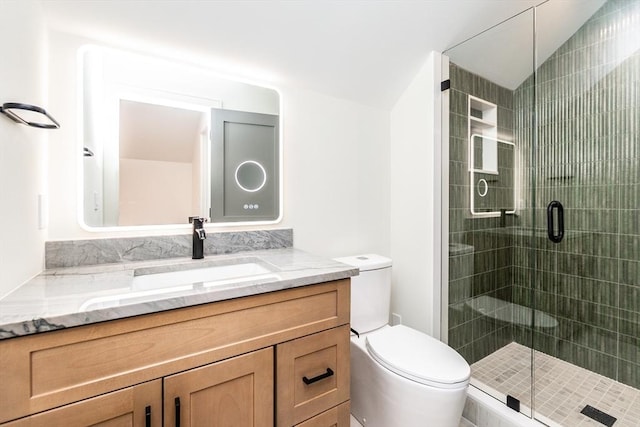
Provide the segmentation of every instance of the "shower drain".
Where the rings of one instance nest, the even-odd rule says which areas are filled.
[[[582,409],[581,413],[595,420],[608,427],[612,427],[617,420],[616,418],[612,416],[589,405],[587,405]]]

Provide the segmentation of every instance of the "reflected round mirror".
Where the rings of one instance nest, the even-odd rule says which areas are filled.
[[[236,183],[241,189],[247,192],[255,192],[264,187],[267,179],[266,171],[262,165],[255,161],[249,160],[240,164],[237,168],[235,174]]]

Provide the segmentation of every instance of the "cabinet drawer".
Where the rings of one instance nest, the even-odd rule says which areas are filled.
[[[297,425],[296,427],[350,427],[350,406],[349,402],[345,402],[308,420]]]
[[[277,409],[277,426],[282,427],[289,427],[297,424],[348,400],[350,394],[349,347],[349,325],[343,326],[318,333],[281,344],[276,347],[277,361],[277,391],[276,395]]]

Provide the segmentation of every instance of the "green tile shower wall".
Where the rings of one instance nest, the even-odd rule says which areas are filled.
[[[590,20],[539,67],[534,80],[532,75],[513,93],[451,64],[450,159],[450,241],[475,246],[473,255],[450,255],[449,320],[449,343],[472,363],[505,344],[514,340],[542,351],[640,389],[640,50],[640,0],[609,0]],[[521,185],[519,215],[514,225],[520,228],[510,235],[500,229],[498,219],[470,219],[468,205],[469,179],[467,169],[467,94],[499,104],[500,138],[515,140],[519,148],[518,178]],[[558,327],[550,330],[504,325],[473,313],[464,303],[477,295],[489,295],[544,311],[558,320]],[[566,237],[561,244],[553,244],[546,237],[546,205],[552,200],[560,200],[565,206]],[[536,97],[536,128],[532,121],[534,89]],[[532,149],[534,129],[538,144]]]
[[[473,248],[472,252],[463,253],[451,252],[449,259],[449,344],[464,356],[468,362],[473,363],[513,340],[511,327],[474,312],[466,303],[476,296],[486,295],[510,301],[512,292],[512,240],[510,235],[495,233],[500,224],[500,218],[471,218],[469,200],[470,189],[468,166],[468,94],[498,105],[498,138],[509,141],[513,140],[513,96],[512,92],[451,63],[450,72],[451,87],[450,97],[449,216],[450,220],[449,239],[450,243],[461,243]],[[505,188],[491,187],[494,191],[487,199],[487,208],[506,203]],[[503,180],[512,174],[513,163],[502,161],[500,175]],[[502,158],[504,154],[502,148],[498,153]],[[509,226],[512,220],[509,216]]]
[[[540,238],[535,242],[536,278],[534,285],[536,308],[552,314],[560,324],[555,331],[523,331],[515,338],[526,339],[533,332],[535,348],[640,389],[640,347],[638,322],[640,315],[640,169],[640,52],[640,0],[610,0],[549,58],[538,69],[536,76],[536,93],[537,147],[526,171],[535,175],[535,200],[530,186],[524,188],[526,211],[535,211],[535,223],[531,219],[532,215],[522,215],[523,227],[545,228],[545,206],[552,200],[560,200],[565,207],[566,239],[557,245]],[[531,132],[531,124],[527,119],[531,83],[530,79],[514,92],[516,116],[516,140]],[[516,250],[514,276],[514,300],[528,297],[528,283],[518,275],[525,276],[531,254],[524,246]],[[531,139],[522,138],[523,151],[531,156]]]

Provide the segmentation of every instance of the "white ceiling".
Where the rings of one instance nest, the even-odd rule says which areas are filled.
[[[431,50],[442,51],[543,0],[299,0],[291,1],[136,0],[41,0],[47,22],[52,28],[83,35],[130,49],[151,52],[213,67],[217,71],[265,83],[303,88],[389,110],[421,67]],[[589,0],[550,0],[578,10]],[[571,20],[572,13],[557,18],[563,27]]]

